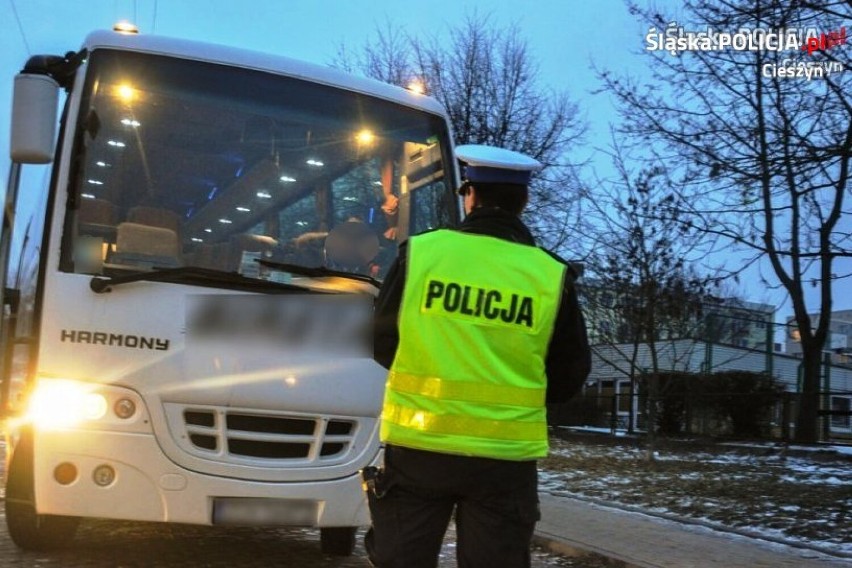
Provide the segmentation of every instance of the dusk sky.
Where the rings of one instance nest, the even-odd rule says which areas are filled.
[[[356,52],[379,29],[388,24],[416,37],[446,37],[446,30],[469,16],[487,18],[498,28],[517,24],[532,50],[532,58],[539,63],[541,87],[568,92],[578,101],[594,136],[585,152],[592,153],[594,144],[607,144],[608,124],[614,117],[605,95],[593,95],[589,92],[598,86],[591,63],[608,69],[623,70],[640,66],[641,59],[633,55],[644,47],[645,29],[630,16],[622,0],[600,0],[596,2],[536,1],[521,6],[514,0],[436,0],[420,3],[353,0],[245,0],[237,2],[218,0],[88,0],[84,3],[55,0],[0,0],[0,69],[0,108],[8,109],[13,76],[30,54],[61,53],[78,48],[88,31],[110,28],[117,20],[135,21],[141,32],[194,39],[284,55],[320,64],[332,63],[341,46]],[[0,148],[4,160],[7,155],[8,111],[0,114]]]
[[[591,65],[621,73],[637,72],[643,64],[641,53],[648,28],[629,15],[622,0],[583,2],[560,0],[520,2],[513,0],[437,0],[416,3],[385,0],[238,0],[85,0],[0,0],[0,171],[2,175],[0,194],[4,193],[8,166],[8,137],[12,79],[30,54],[60,54],[77,49],[88,31],[109,28],[119,19],[136,22],[142,33],[173,36],[274,53],[321,64],[331,64],[341,45],[357,52],[377,30],[389,24],[417,37],[445,37],[447,29],[468,16],[487,17],[500,28],[516,23],[539,65],[541,87],[568,92],[579,104],[590,128],[586,143],[572,159],[596,158],[596,163],[606,164],[596,150],[607,146],[609,125],[616,117],[607,95],[591,94],[599,85]],[[782,292],[742,287],[747,299],[779,305],[779,320],[792,313]],[[835,287],[835,309],[852,309],[852,283],[847,280]],[[675,6],[675,2],[654,3]]]

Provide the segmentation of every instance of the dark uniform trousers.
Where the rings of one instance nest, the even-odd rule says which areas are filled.
[[[365,538],[365,545],[372,563],[379,568],[423,568],[436,566],[443,538],[454,511],[457,535],[457,561],[459,568],[521,568],[530,566],[530,545],[535,525],[539,518],[537,487],[537,469],[535,461],[512,461],[450,455],[387,445],[385,452],[385,468],[373,491],[367,492],[373,523]]]

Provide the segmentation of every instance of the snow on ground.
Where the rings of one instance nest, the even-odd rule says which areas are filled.
[[[781,448],[776,445],[708,445],[660,443],[653,462],[647,460],[647,450],[628,437],[580,436],[566,440],[554,439],[551,445],[551,456],[540,463],[540,490],[579,497],[671,518],[680,518],[736,532],[842,554],[852,558],[852,460],[845,447]]]

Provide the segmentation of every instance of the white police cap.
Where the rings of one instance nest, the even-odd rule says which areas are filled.
[[[458,159],[466,164],[462,173],[464,181],[472,183],[501,183],[527,185],[532,173],[542,169],[542,164],[536,160],[524,154],[507,149],[484,145],[462,145],[455,148],[455,152]]]

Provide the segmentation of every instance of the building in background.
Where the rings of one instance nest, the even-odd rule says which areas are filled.
[[[644,312],[636,303],[638,294],[618,293],[586,280],[580,288],[590,339],[594,352],[592,372],[586,384],[583,397],[592,407],[584,409],[576,405],[571,412],[587,412],[591,422],[600,417],[600,409],[607,418],[607,425],[617,424],[621,427],[641,426],[641,376],[657,366],[660,373],[682,373],[700,376],[721,372],[740,371],[773,376],[794,401],[801,388],[802,365],[800,344],[796,343],[797,331],[791,317],[786,323],[775,323],[776,307],[770,304],[746,301],[738,298],[706,298],[694,308],[684,308],[675,318],[663,316],[655,318],[652,325],[637,325],[630,317],[641,317]],[[832,314],[830,343],[831,357],[824,362],[823,369],[821,406],[823,438],[852,436],[852,334],[852,310]],[[783,412],[780,404],[775,416],[776,426],[780,428]],[[794,412],[795,403],[791,403],[788,412]],[[644,332],[650,327],[654,333]]]
[[[831,312],[831,319],[829,327],[829,335],[824,349],[830,356],[833,364],[852,365],[852,310]],[[802,352],[799,329],[793,316],[787,318],[786,351],[790,355],[801,358]],[[811,324],[816,327],[819,318],[819,314],[810,314]]]
[[[686,306],[677,314],[656,314],[653,323],[653,341],[690,339],[723,345],[770,352],[777,351],[774,330],[776,307],[770,304],[751,302],[736,298],[706,297],[700,304],[692,308]],[[581,296],[587,321],[590,343],[594,345],[631,343],[636,341],[647,342],[652,338],[642,330],[651,326],[637,326],[632,319],[642,317],[643,307],[636,304],[639,294],[614,291],[598,285],[593,281],[585,281],[581,287]]]
[[[603,425],[624,428],[638,424],[639,429],[645,429],[641,419],[641,377],[652,370],[655,361],[660,374],[683,373],[698,376],[721,372],[740,371],[770,375],[792,396],[787,401],[793,401],[801,390],[802,360],[791,355],[688,339],[657,341],[653,355],[648,344],[633,345],[621,344],[593,345],[592,370],[580,399],[586,401],[588,416],[599,419],[602,415],[592,411],[596,408],[603,411]],[[852,438],[852,366],[825,363],[823,367],[821,409],[832,413],[823,417],[821,423],[824,438]],[[779,433],[783,414],[780,404],[774,417]],[[790,419],[794,415],[793,404],[788,410]]]
[[[706,303],[703,318],[703,333],[698,334],[698,339],[718,344],[763,351],[776,351],[773,325],[777,308],[773,305],[742,300],[738,298],[714,298],[712,303]]]

